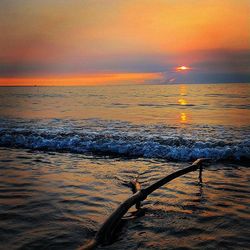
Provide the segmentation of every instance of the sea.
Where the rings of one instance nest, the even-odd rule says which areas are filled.
[[[110,244],[97,246],[98,249],[250,249],[250,84],[226,84],[151,84],[110,86],[15,87],[0,87],[0,249],[75,249],[91,240],[107,217],[115,210],[118,205],[132,194],[127,184],[137,176],[142,188],[146,187],[165,176],[188,166],[198,158],[211,158],[210,164],[204,167],[201,182],[198,172],[189,173],[172,181],[150,195],[142,204],[145,215],[137,217],[129,217],[129,211],[128,218]]]

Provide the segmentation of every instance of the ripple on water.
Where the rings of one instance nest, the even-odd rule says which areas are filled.
[[[178,163],[171,164],[160,161],[127,159],[87,158],[80,156],[60,153],[52,154],[26,152],[21,150],[10,150],[8,156],[0,153],[0,238],[3,249],[74,249],[82,243],[92,238],[105,218],[127,197],[131,194],[130,188],[121,184],[129,181],[140,174],[139,180],[144,188],[163,176],[187,165]],[[168,184],[158,190],[143,203],[146,215],[126,221],[118,236],[112,245],[100,248],[104,249],[198,249],[202,248],[209,249],[247,249],[249,245],[248,235],[250,222],[249,207],[250,202],[249,193],[249,173],[248,168],[239,166],[235,168],[221,164],[212,166],[203,172],[203,184],[199,183],[198,172],[191,173]],[[24,158],[29,161],[29,165],[23,162]],[[6,161],[10,156],[12,161]]]

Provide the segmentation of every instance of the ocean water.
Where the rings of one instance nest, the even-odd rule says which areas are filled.
[[[153,193],[144,203],[145,215],[127,221],[112,244],[98,247],[102,249],[250,249],[249,235],[250,225],[249,205],[250,201],[250,174],[249,170],[250,154],[250,84],[175,84],[165,85],[68,87],[0,87],[0,249],[73,249],[93,238],[104,219],[132,192],[124,185],[139,174],[139,180],[144,188],[164,176],[188,165],[197,158],[206,157],[213,159],[213,163],[203,171],[203,182],[199,183],[198,172],[191,173],[175,180]]]

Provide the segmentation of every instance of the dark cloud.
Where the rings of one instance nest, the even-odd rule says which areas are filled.
[[[162,72],[163,78],[163,82],[174,78],[176,82],[204,83],[207,82],[250,82],[250,72],[249,68],[250,62],[250,51],[246,50],[233,51],[227,50],[212,50],[210,51],[196,51],[184,54],[171,54],[167,55],[159,54],[150,54],[146,55],[141,54],[137,55],[111,55],[98,58],[89,58],[73,57],[68,61],[62,61],[58,63],[27,63],[23,62],[5,63],[0,63],[0,77],[6,77],[35,76],[63,75],[67,74],[71,75],[76,74],[94,73],[115,72]],[[181,72],[175,72],[174,67],[187,63],[188,64],[193,69],[185,73]]]
[[[176,78],[175,82],[178,83],[250,83],[250,73],[232,73],[228,72],[214,73],[194,73],[190,73],[185,75],[180,75]]]

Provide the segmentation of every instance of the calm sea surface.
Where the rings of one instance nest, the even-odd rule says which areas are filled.
[[[250,84],[216,84],[186,85],[172,85],[109,86],[101,87],[0,87],[0,249],[73,249],[94,237],[95,233],[105,219],[119,204],[132,193],[125,184],[138,175],[143,188],[162,177],[188,165],[194,160],[201,157],[208,157],[214,160],[213,164],[203,171],[203,183],[199,183],[198,172],[190,173],[169,183],[154,193],[144,202],[145,216],[132,219],[127,221],[112,245],[97,247],[101,249],[250,249],[250,170]]]

